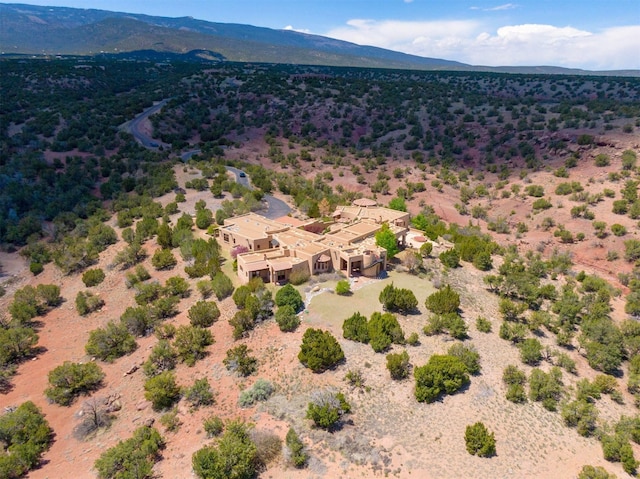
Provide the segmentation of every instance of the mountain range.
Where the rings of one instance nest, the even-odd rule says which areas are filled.
[[[364,46],[316,35],[312,35],[289,30],[278,30],[248,25],[210,22],[187,17],[173,18],[99,10],[0,3],[0,52],[4,55],[22,54],[33,55],[77,55],[120,54],[129,52],[152,51],[165,54],[172,59],[184,54],[186,60],[197,58],[201,60],[320,65],[431,70],[488,71],[518,73],[560,73],[585,74],[594,72],[556,67],[491,67],[473,66],[450,60],[422,57],[371,46]],[[599,74],[640,75],[640,71],[598,72]]]

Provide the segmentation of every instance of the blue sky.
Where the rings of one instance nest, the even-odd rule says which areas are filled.
[[[108,0],[63,0],[35,1],[23,0],[19,3],[99,9],[175,17],[190,16],[208,21],[242,23],[279,29],[287,28],[336,38],[360,44],[373,45],[423,56],[449,59],[477,65],[550,65],[590,69],[640,69],[640,0],[515,0],[511,2],[483,0],[193,0]]]

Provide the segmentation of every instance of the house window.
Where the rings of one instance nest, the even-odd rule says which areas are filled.
[[[228,243],[229,241],[229,236],[228,234],[224,234],[223,237],[223,241]]]
[[[258,243],[256,246],[256,250],[259,250],[260,249],[260,245]]]

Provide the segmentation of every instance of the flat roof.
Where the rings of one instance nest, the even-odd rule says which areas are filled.
[[[271,267],[276,271],[280,271],[290,269],[292,268],[292,265],[290,261],[284,261],[280,262],[277,262],[271,263]]]
[[[325,236],[330,241],[332,240],[341,243],[351,244],[354,242],[360,241],[367,237],[374,235],[379,230],[381,226],[378,224],[367,222],[358,222],[344,227]],[[329,244],[325,241],[323,241],[324,244]]]
[[[369,218],[378,221],[393,221],[404,218],[409,216],[409,213],[395,210],[389,208],[377,206],[364,207],[358,206],[338,206],[335,213],[345,213],[358,218]]]
[[[250,272],[264,270],[269,268],[268,262],[263,260],[261,261],[251,262],[246,265],[246,269]]]
[[[286,230],[289,226],[266,218],[254,213],[250,213],[236,217],[230,218],[225,220],[224,225],[219,229],[238,234],[247,238],[256,239],[266,239],[269,235],[277,232]]]
[[[305,222],[300,220],[299,219],[288,216],[284,216],[275,219],[276,222],[284,224],[293,227],[297,227],[301,226],[305,224]]]
[[[290,229],[290,230],[274,234],[274,238],[277,240],[281,247],[286,247],[310,254],[317,254],[326,250],[327,248],[317,243],[324,236],[303,230],[297,229]]]

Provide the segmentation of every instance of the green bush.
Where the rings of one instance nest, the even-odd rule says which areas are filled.
[[[116,359],[132,352],[137,348],[137,344],[133,336],[127,330],[125,325],[121,324],[117,324],[111,321],[105,327],[91,331],[88,341],[85,347],[86,352],[90,355],[107,362],[112,362]]]
[[[211,210],[204,208],[205,209],[200,209],[196,211],[196,218],[195,223],[197,227],[202,230],[207,229],[213,222],[213,214]]]
[[[433,249],[433,245],[431,242],[427,241],[428,242],[423,243],[420,248],[420,253],[423,258],[425,258],[429,257]]]
[[[343,338],[367,344],[369,341],[369,337],[367,325],[368,322],[366,317],[357,312],[343,322]]]
[[[29,285],[17,290],[14,294],[13,300],[9,307],[9,312],[15,324],[26,325],[34,318],[45,314],[53,308],[62,305],[63,299],[60,295],[60,287],[50,284],[39,284],[36,288]]]
[[[491,321],[484,317],[481,316],[476,319],[476,328],[481,332],[486,333],[490,333],[492,330],[492,325]]]
[[[469,373],[473,375],[479,374],[481,369],[480,362],[480,356],[476,349],[473,345],[466,345],[460,342],[458,342],[448,348],[447,354],[459,358],[465,365]]]
[[[543,186],[539,185],[527,185],[529,186],[525,187],[525,191],[529,197],[530,196],[539,198],[543,196],[544,196],[544,190]]]
[[[526,374],[516,366],[512,365],[509,365],[504,369],[502,378],[504,382],[508,385],[524,385],[526,382]]]
[[[31,273],[35,276],[39,275],[40,274],[44,271],[44,267],[41,263],[32,261],[31,263],[30,261],[29,269]]]
[[[94,269],[89,269],[85,271],[82,275],[82,281],[87,288],[98,285],[104,281],[105,276],[104,272],[99,267]]]
[[[616,223],[616,224],[611,225],[611,230],[614,235],[619,237],[624,236],[627,232],[626,228],[622,225]]]
[[[628,439],[621,434],[616,434],[612,435],[606,434],[601,437],[601,444],[603,451],[604,458],[609,461],[614,462],[619,462],[621,459],[621,450],[624,445],[628,443]]]
[[[66,361],[48,373],[48,379],[50,387],[45,390],[45,394],[48,399],[60,405],[67,406],[71,404],[79,394],[87,394],[99,388],[105,375],[101,368],[96,363],[92,362],[83,364]]]
[[[161,324],[156,327],[154,332],[156,337],[161,340],[164,339],[172,339],[175,335],[176,331],[176,327],[172,324],[168,324],[164,323],[166,324]]]
[[[151,261],[152,264],[156,270],[169,270],[173,268],[177,265],[177,260],[170,249],[157,249],[153,255]]]
[[[209,327],[213,325],[216,320],[220,317],[220,312],[215,302],[197,301],[188,311],[188,316],[192,326],[203,327]]]
[[[121,316],[120,319],[121,324],[125,326],[128,331],[135,336],[141,337],[146,335],[153,331],[158,320],[152,314],[152,309],[146,306],[139,306],[137,307],[128,307]]]
[[[458,252],[454,249],[450,249],[439,254],[439,258],[442,264],[449,268],[457,268],[460,264],[460,256]]]
[[[76,309],[79,315],[85,316],[91,313],[100,309],[104,305],[104,301],[99,297],[88,291],[87,292],[79,291],[76,297],[75,302]]]
[[[625,200],[614,200],[613,205],[612,211],[614,214],[625,215],[628,211],[628,202]]]
[[[227,425],[226,430],[216,444],[206,446],[194,453],[192,457],[192,466],[196,476],[202,479],[251,479],[255,477],[259,463],[256,445],[252,441],[249,434],[249,428],[243,423],[236,420]]]
[[[496,455],[496,445],[494,433],[490,432],[482,422],[478,422],[473,425],[467,426],[465,432],[465,442],[467,451],[472,455],[477,455],[480,457],[490,457]]]
[[[552,206],[551,202],[550,202],[544,198],[539,198],[533,202],[532,207],[535,210],[546,210],[552,207]]]
[[[306,451],[303,443],[293,428],[289,428],[285,439],[285,443],[289,451],[289,459],[295,468],[304,468],[307,464],[309,457]]]
[[[215,343],[212,333],[206,329],[193,326],[184,325],[177,328],[173,345],[176,349],[179,359],[189,366],[193,366],[195,362],[205,357],[206,353],[206,347]]]
[[[249,298],[253,291],[251,289],[248,285],[243,285],[237,288],[236,288],[232,296],[233,300],[236,305],[237,309],[244,309],[245,307],[246,300]]]
[[[17,364],[34,353],[34,348],[38,342],[38,336],[33,328],[16,326],[5,328],[0,326],[0,372],[7,372],[7,376],[15,366]]]
[[[479,251],[473,256],[472,263],[477,270],[484,271],[488,271],[493,268],[493,264],[491,254],[487,251]]]
[[[180,388],[176,382],[175,374],[171,371],[165,371],[157,375],[148,378],[144,385],[145,394],[145,398],[152,403],[153,409],[157,411],[171,408],[179,399],[181,393]]]
[[[523,385],[517,384],[512,384],[507,387],[506,399],[517,404],[522,404],[527,402],[527,395]]]
[[[521,360],[526,364],[533,366],[537,365],[542,359],[542,353],[543,347],[539,340],[535,338],[527,338],[519,345]]]
[[[211,281],[211,285],[214,293],[219,301],[224,299],[232,294],[234,290],[233,284],[230,278],[223,273],[224,272],[218,271],[213,277]]]
[[[159,423],[164,427],[166,432],[177,432],[182,424],[178,416],[178,411],[177,407],[175,407],[163,414],[160,418]]]
[[[147,254],[139,242],[135,241],[117,253],[112,264],[115,266],[120,265],[123,269],[127,269],[136,265],[141,262],[146,258]]]
[[[210,297],[213,293],[213,285],[211,280],[201,280],[196,283],[196,287],[203,299],[206,299]]]
[[[319,373],[334,367],[339,363],[344,360],[344,353],[340,345],[335,338],[330,332],[311,328],[304,333],[298,358],[303,365],[314,372]]]
[[[591,145],[594,143],[594,139],[593,135],[585,134],[581,134],[577,139],[577,141],[578,145],[585,146]]]
[[[275,389],[272,383],[267,380],[260,378],[254,384],[251,388],[242,392],[239,397],[239,405],[242,407],[249,407],[258,402],[266,401],[273,393]]]
[[[395,316],[390,313],[386,313],[374,312],[367,324],[369,342],[375,352],[384,352],[392,343],[397,344],[404,344],[404,334]]]
[[[190,288],[189,284],[185,278],[179,276],[175,276],[167,279],[163,291],[164,295],[169,296],[176,296],[181,298],[185,298],[189,296],[190,292]]]
[[[314,393],[311,401],[308,405],[306,417],[314,422],[315,426],[331,431],[337,427],[342,416],[350,412],[351,407],[342,393],[335,393],[328,391],[323,391]]]
[[[0,455],[0,471],[4,477],[11,479],[20,477],[39,465],[41,456],[50,446],[53,441],[53,432],[40,410],[32,401],[26,401],[13,411],[7,412],[0,416],[0,439],[3,444],[3,451]]]
[[[414,375],[416,382],[414,391],[416,399],[420,402],[425,402],[430,403],[435,401],[444,394],[453,394],[469,383],[468,371],[466,365],[457,357],[446,355],[432,355],[426,365],[414,369]]]
[[[555,364],[559,367],[573,374],[577,374],[577,370],[575,361],[565,353],[560,353],[556,355]]]
[[[585,465],[581,470],[578,476],[578,479],[616,479],[617,477],[616,475],[608,473],[603,467],[597,466]]]
[[[296,313],[300,311],[304,308],[304,302],[299,291],[294,288],[291,284],[287,284],[278,290],[275,296],[275,304],[279,307],[283,306],[288,305],[292,307]]]
[[[335,291],[337,295],[346,296],[351,294],[351,290],[349,281],[347,280],[341,280],[337,283]]]
[[[236,312],[234,316],[228,321],[233,328],[233,337],[236,341],[241,338],[245,335],[246,331],[252,330],[255,326],[255,322],[250,312],[246,310],[242,310]]]
[[[203,421],[203,427],[206,433],[208,438],[216,437],[220,435],[224,429],[224,423],[222,419],[217,416],[210,416]]]
[[[257,368],[257,359],[249,354],[251,351],[246,344],[242,344],[226,351],[226,357],[223,361],[223,363],[228,370],[237,373],[239,376],[244,377],[248,376],[256,372]]]
[[[390,373],[392,379],[396,380],[400,380],[404,379],[408,377],[410,368],[409,356],[406,350],[401,353],[391,353],[386,356],[386,366]]]
[[[399,312],[403,314],[407,314],[416,310],[418,302],[413,292],[409,289],[397,288],[396,289],[392,283],[386,286],[381,292],[379,296],[379,300],[382,304],[385,310],[395,312]]]
[[[444,314],[435,314],[428,316],[427,323],[423,329],[423,332],[428,336],[441,334],[447,331],[453,338],[463,340],[467,338],[468,329],[464,320],[458,313],[448,313]]]
[[[548,374],[537,368],[533,368],[529,380],[529,398],[533,401],[541,401],[544,407],[549,410],[554,411],[557,409],[557,405],[562,395],[563,391],[562,374],[560,369],[555,365]]]
[[[169,341],[165,339],[161,339],[153,348],[147,360],[143,364],[143,372],[148,377],[153,377],[165,371],[171,370],[175,368],[177,361],[177,352],[171,345]]]
[[[193,385],[185,390],[184,395],[185,400],[189,403],[192,409],[197,409],[202,406],[206,406],[214,404],[215,400],[214,394],[208,380],[206,378],[196,379]]]
[[[441,314],[454,313],[458,311],[460,304],[460,295],[452,289],[449,284],[446,286],[438,291],[433,293],[427,297],[425,305],[428,310],[436,314]]]
[[[120,442],[115,446],[105,451],[95,463],[94,466],[98,473],[98,479],[153,478],[153,466],[161,457],[161,450],[165,448],[164,440],[155,428],[144,426],[135,430],[131,438]]]
[[[600,153],[602,154],[598,154],[595,158],[595,165],[599,167],[603,167],[611,165],[610,164],[610,159],[607,154]]]
[[[288,305],[283,306],[278,308],[275,315],[275,319],[279,327],[282,332],[290,332],[295,330],[300,324],[300,320],[296,314],[292,306]]]
[[[505,340],[510,341],[515,344],[523,341],[528,332],[528,329],[526,325],[519,323],[515,323],[507,321],[503,321],[500,328],[499,333],[499,337]]]
[[[561,413],[562,418],[566,426],[571,427],[576,427],[579,434],[586,437],[591,436],[595,430],[597,418],[597,410],[594,404],[584,399],[582,399],[566,403],[562,406]]]
[[[164,292],[162,286],[156,281],[148,283],[139,283],[135,285],[136,293],[134,298],[137,304],[141,306],[145,306],[151,303],[162,296]]]

